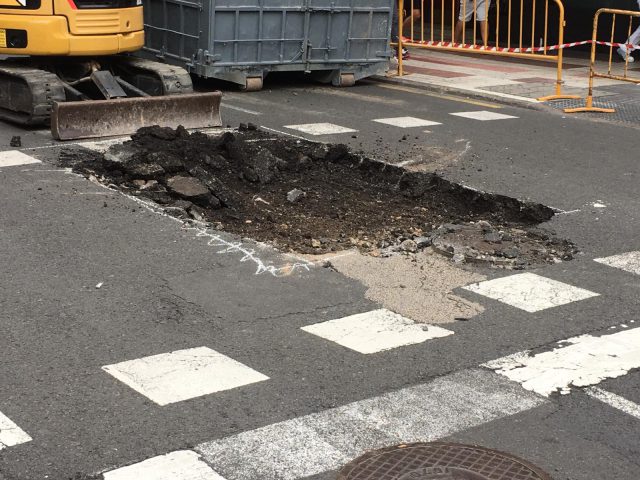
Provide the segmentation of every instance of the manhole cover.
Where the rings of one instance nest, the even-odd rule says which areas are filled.
[[[434,442],[432,443],[419,443],[390,447],[367,453],[346,465],[339,473],[337,480],[552,480],[550,476],[531,464],[512,455],[477,446],[447,443]]]

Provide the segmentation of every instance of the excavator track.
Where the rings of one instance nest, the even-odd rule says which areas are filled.
[[[182,68],[166,64],[140,58],[129,56],[120,56],[113,59],[112,68],[116,74],[120,75],[125,80],[140,89],[153,96],[170,95],[189,93],[193,93],[193,86],[191,78],[188,72]]]
[[[191,78],[188,72],[182,68],[125,55],[119,56],[86,59],[64,58],[53,59],[33,58],[13,63],[0,62],[0,119],[26,125],[36,125],[50,122],[52,137],[61,140],[131,134],[143,126],[158,125],[176,127],[181,125],[187,128],[206,128],[220,126],[220,92],[194,93]]]
[[[47,123],[50,118],[54,102],[65,102],[65,96],[64,85],[57,76],[47,71],[27,66],[7,64],[0,64],[0,119],[23,125],[41,125]]]

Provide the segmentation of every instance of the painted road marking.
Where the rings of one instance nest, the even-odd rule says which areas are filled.
[[[308,134],[313,135],[328,135],[335,134],[350,133],[357,132],[357,130],[329,123],[311,123],[313,124],[289,125],[284,126],[284,128],[301,131]]]
[[[519,117],[499,113],[495,112],[485,111],[474,111],[472,112],[463,112],[451,113],[451,115],[482,121],[489,121],[507,119],[515,119]]]
[[[486,108],[499,109],[503,108],[500,104],[464,98],[459,96],[429,92],[422,88],[412,87],[397,85],[378,83],[377,82],[376,87],[405,92],[419,95],[426,96],[463,103],[470,104]]]
[[[487,371],[474,369],[448,375],[429,382],[313,414],[308,415],[199,445],[195,448],[214,469],[229,480],[261,480],[268,479],[291,480],[307,477],[338,468],[367,450],[404,442],[431,441],[498,419],[531,409],[549,401],[523,389],[520,385]]]
[[[606,404],[638,419],[640,419],[640,405],[628,400],[623,397],[596,387],[592,387],[585,389],[585,393],[592,397],[597,399]]]
[[[7,447],[11,447],[17,445],[31,441],[32,439],[27,433],[17,426],[17,425],[1,412],[0,413],[0,450]]]
[[[136,359],[102,367],[108,373],[138,392],[160,405],[165,405],[266,380],[268,377],[234,360],[207,347],[198,347]]]
[[[130,139],[130,137],[118,137],[104,140],[96,141],[80,142],[75,145],[101,153],[107,152],[111,146],[121,144]]]
[[[585,299],[600,295],[599,294],[531,273],[522,273],[465,286],[463,289],[477,293],[531,313]]]
[[[262,113],[260,112],[247,109],[233,105],[227,104],[228,103],[223,103],[222,102],[221,107],[230,109],[238,111],[252,115],[262,115]]]
[[[635,251],[612,256],[594,259],[594,261],[635,274],[640,275],[640,251]]]
[[[386,124],[402,128],[424,127],[428,126],[441,125],[441,123],[418,118],[414,117],[406,116],[404,117],[399,117],[376,119],[372,120],[375,122]]]
[[[572,387],[585,387],[595,385],[608,378],[616,378],[627,374],[631,369],[640,368],[640,327],[598,337],[584,335],[573,337],[559,343],[559,347],[554,350],[533,355],[528,351],[520,352],[482,365],[519,383],[526,389],[547,396],[555,392],[568,395]]]
[[[11,150],[0,152],[0,167],[5,167],[25,165],[31,164],[42,163],[41,161],[33,157],[16,150]]]
[[[363,354],[371,354],[408,345],[417,344],[431,339],[454,335],[452,331],[437,326],[422,324],[417,324],[411,320],[386,309],[380,309],[306,326],[300,329]]]
[[[154,457],[139,463],[103,473],[104,480],[225,480],[200,459],[200,456],[194,452],[189,450],[182,450],[163,455]]]

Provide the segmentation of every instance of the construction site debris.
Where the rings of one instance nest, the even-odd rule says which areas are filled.
[[[328,145],[265,134],[258,129],[243,126],[242,131],[215,136],[155,126],[141,129],[126,143],[112,146],[105,154],[76,149],[64,149],[59,156],[61,165],[88,176],[92,176],[129,194],[146,198],[166,208],[169,214],[215,224],[217,229],[270,243],[282,251],[314,254],[334,252],[352,248],[380,257],[398,254],[411,254],[431,246],[457,263],[484,263],[509,268],[519,268],[571,259],[578,249],[573,244],[537,227],[555,214],[546,206],[470,189],[430,173],[414,172],[352,152],[344,145]]]

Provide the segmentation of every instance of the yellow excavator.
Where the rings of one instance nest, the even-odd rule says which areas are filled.
[[[190,76],[185,69],[131,56],[144,45],[143,9],[141,0],[0,0],[0,119],[25,125],[51,124],[52,135],[59,140],[133,133],[139,127],[157,124],[174,127],[180,125],[190,128],[220,126],[220,92],[194,94]]]

